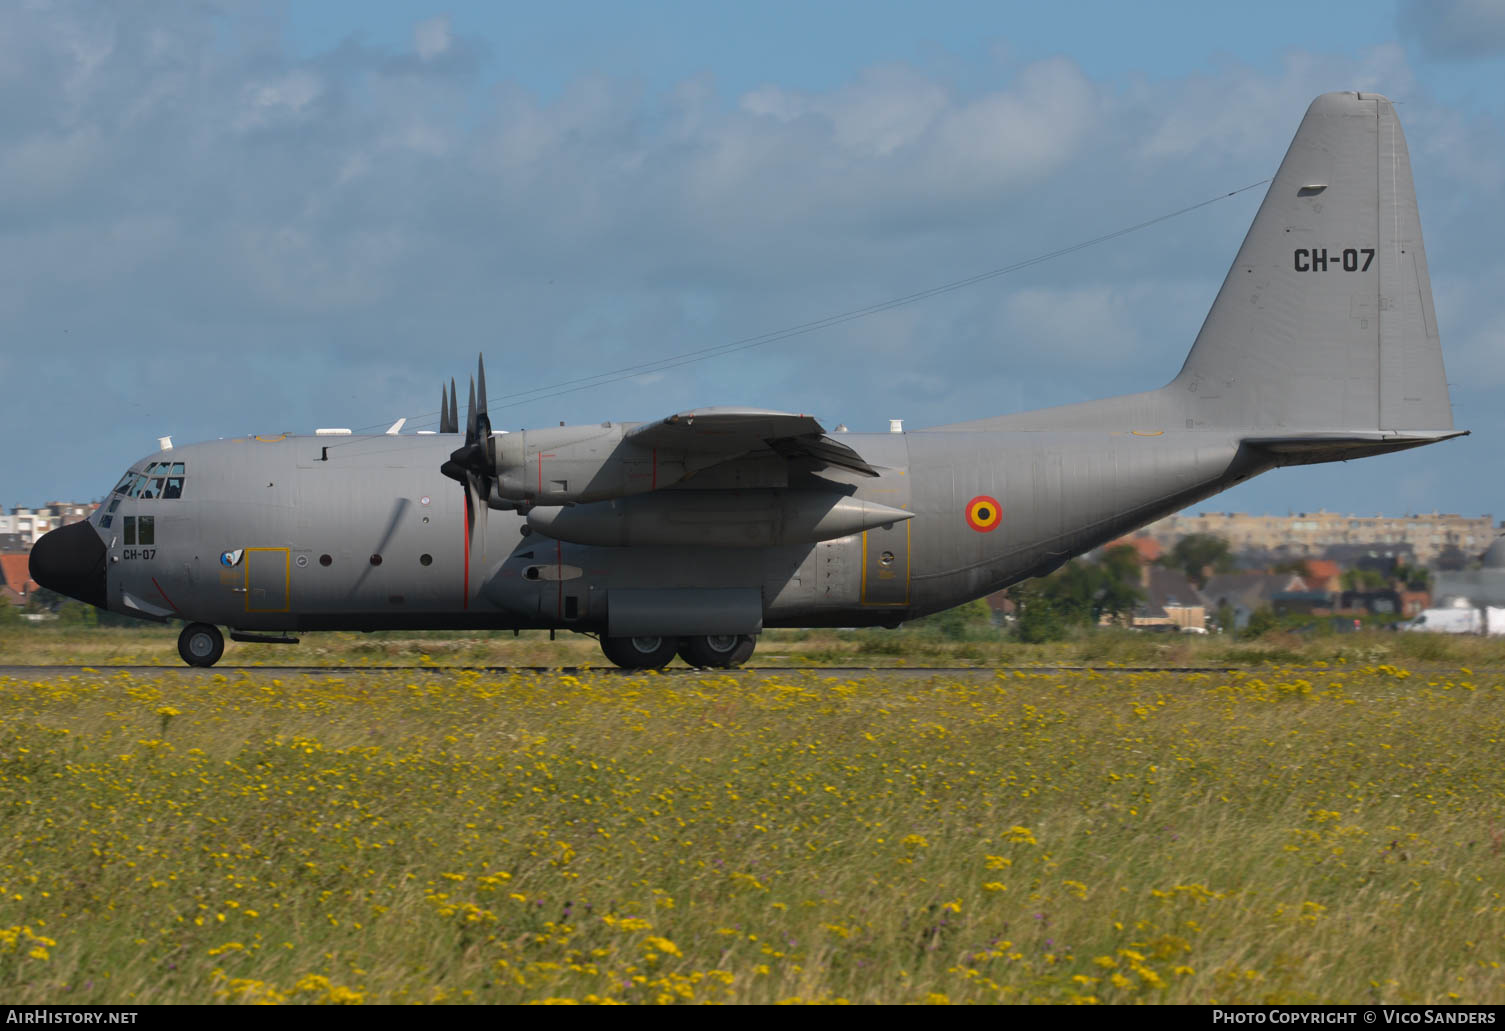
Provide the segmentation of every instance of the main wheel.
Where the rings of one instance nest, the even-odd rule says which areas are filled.
[[[679,645],[679,639],[671,637],[601,637],[602,650],[609,661],[625,669],[638,669],[661,668],[673,658]]]
[[[184,628],[179,637],[178,649],[183,660],[191,666],[212,667],[221,657],[224,650],[224,639],[217,627],[204,623],[191,623]]]
[[[750,658],[756,646],[756,637],[751,635],[705,635],[683,638],[678,652],[690,666],[714,668],[729,668],[742,665]]]

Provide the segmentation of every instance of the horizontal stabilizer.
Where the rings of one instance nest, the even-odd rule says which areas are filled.
[[[1467,430],[1446,429],[1430,431],[1411,430],[1403,431],[1338,431],[1269,436],[1245,437],[1242,442],[1246,445],[1278,456],[1280,465],[1297,465],[1346,460],[1413,448],[1468,434]]]

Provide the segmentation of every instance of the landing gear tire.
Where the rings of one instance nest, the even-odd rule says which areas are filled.
[[[756,637],[751,635],[703,635],[683,638],[679,648],[679,654],[691,666],[709,668],[730,668],[740,666],[750,658],[756,646]]]
[[[670,637],[601,637],[601,645],[606,658],[623,669],[653,669],[662,668],[674,657],[680,642],[678,638]]]
[[[222,657],[224,649],[224,637],[217,627],[203,623],[192,623],[183,628],[178,641],[178,649],[181,657],[188,665],[202,667],[211,667]]]

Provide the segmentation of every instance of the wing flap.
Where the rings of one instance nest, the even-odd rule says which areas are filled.
[[[850,447],[829,437],[819,422],[812,416],[763,409],[732,407],[711,407],[691,410],[633,428],[626,435],[627,440],[642,447],[682,451],[707,457],[729,459],[766,448],[789,460],[802,459],[812,461],[821,466],[833,466],[869,476],[879,476],[878,472]]]
[[[679,413],[658,421],[639,425],[627,433],[626,438],[639,446],[733,454],[759,447],[771,439],[825,433],[818,421],[810,416],[754,408],[710,407]]]

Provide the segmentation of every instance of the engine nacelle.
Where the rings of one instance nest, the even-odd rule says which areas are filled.
[[[597,426],[569,426],[515,432],[492,437],[496,483],[493,493],[503,499],[546,505],[600,501],[651,491],[681,481],[693,471],[683,452],[669,453],[662,449],[644,448],[623,438],[630,425],[608,423]]]
[[[782,490],[708,491],[675,490],[637,497],[629,497],[569,507],[540,505],[527,512],[528,527],[553,539],[580,544],[613,547],[667,545],[760,548],[831,540],[912,518],[914,513],[866,500],[820,490]]]

